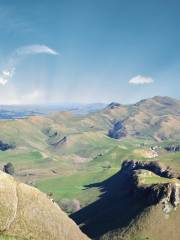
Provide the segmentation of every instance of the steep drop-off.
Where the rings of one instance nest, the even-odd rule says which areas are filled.
[[[132,161],[127,161],[122,165],[122,169],[116,174],[103,182],[87,186],[87,188],[99,187],[102,193],[99,199],[95,202],[77,212],[71,216],[77,223],[81,225],[81,229],[89,236],[94,239],[113,240],[137,240],[142,239],[155,240],[162,240],[167,239],[176,240],[180,240],[180,230],[178,226],[180,219],[180,209],[179,205],[180,201],[180,183],[179,179],[173,177],[171,169],[168,174],[168,170],[161,167],[161,165],[151,162],[143,163]]]

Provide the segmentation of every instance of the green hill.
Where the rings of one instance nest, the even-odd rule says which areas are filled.
[[[130,179],[119,173],[123,162],[128,159],[135,160],[145,163],[151,161],[159,162],[170,169],[175,169],[178,173],[180,170],[180,151],[178,151],[180,143],[179,127],[180,125],[180,101],[166,97],[155,97],[130,105],[123,105],[116,103],[111,103],[102,110],[83,115],[76,115],[66,112],[55,113],[44,116],[34,116],[23,119],[0,122],[0,166],[2,170],[4,165],[10,162],[14,165],[15,171],[14,177],[28,184],[36,187],[49,195],[70,214],[80,208],[82,209],[83,217],[79,211],[77,220],[76,215],[71,215],[88,235],[94,237],[109,238],[113,237],[129,230],[139,232],[130,227],[130,222],[148,209],[154,210],[155,205],[148,206],[145,198],[141,196],[132,197],[132,191],[126,192],[131,186]],[[156,184],[157,179],[161,184],[172,183],[162,177],[154,175],[144,178],[143,171],[138,177],[146,184]],[[134,235],[139,240],[144,238],[144,235]],[[78,203],[74,210],[71,204]],[[121,218],[116,218],[117,212]],[[104,219],[110,219],[108,224]],[[124,236],[131,236],[130,232]],[[151,238],[151,232],[147,237]],[[155,239],[152,234],[152,240],[157,240]]]
[[[169,166],[179,170],[180,166],[179,162],[180,152],[168,152],[163,148],[167,145],[176,144],[180,144],[179,127],[179,113],[180,105],[179,100],[163,97],[156,97],[151,99],[143,100],[136,104],[128,105],[124,105],[112,103],[102,110],[97,111],[86,115],[76,115],[66,112],[55,113],[44,116],[35,116],[24,119],[0,122],[0,140],[5,144],[11,145],[15,147],[6,151],[0,151],[0,166],[2,170],[5,163],[12,162],[15,168],[15,177],[20,180],[31,185],[37,186],[42,191],[53,194],[53,196],[58,202],[65,198],[72,199],[78,199],[82,207],[97,199],[100,193],[99,188],[85,189],[88,184],[102,181],[116,173],[119,169],[123,161],[127,159],[138,159],[144,161],[151,159],[159,160]],[[108,136],[109,131],[114,130],[114,125],[120,121],[115,132],[125,130],[125,136],[117,139]],[[117,128],[122,125],[122,129]]]

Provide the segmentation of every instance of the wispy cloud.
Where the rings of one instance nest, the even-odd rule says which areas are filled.
[[[0,85],[6,85],[10,79],[14,76],[17,64],[25,58],[23,57],[27,57],[28,55],[45,54],[54,55],[58,55],[59,53],[55,50],[45,45],[29,45],[27,46],[23,46],[19,48],[15,49],[15,50],[11,55],[9,58],[5,68],[1,71],[0,72]]]
[[[39,54],[43,54],[58,55],[59,53],[53,49],[48,47],[49,46],[43,45],[31,45],[27,46],[24,46],[17,49],[16,48],[15,54],[19,56],[20,55],[24,55]]]
[[[129,80],[129,84],[138,85],[151,84],[155,81],[150,77],[142,76],[143,75],[138,75],[134,77]]]

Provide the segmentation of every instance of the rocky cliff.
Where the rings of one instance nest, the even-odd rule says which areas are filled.
[[[99,199],[95,202],[75,213],[71,216],[76,222],[82,226],[82,230],[93,239],[110,240],[123,240],[152,239],[163,240],[167,239],[176,240],[180,240],[180,231],[179,227],[180,215],[180,181],[175,177],[177,173],[157,162],[145,161],[147,162],[137,161],[125,161],[122,165],[121,170],[108,179],[100,183],[94,184],[88,187],[98,187],[103,191]]]
[[[127,160],[123,162],[122,167],[122,171],[126,171],[130,173],[134,170],[139,170],[144,169],[152,172],[156,174],[161,177],[170,178],[175,178],[180,179],[180,174],[171,169],[165,166],[164,166],[156,161],[151,161],[145,162],[141,161]]]
[[[109,130],[108,135],[110,137],[115,139],[119,139],[126,136],[127,134],[126,128],[124,127],[123,122],[119,121],[117,121],[113,126],[113,128]]]

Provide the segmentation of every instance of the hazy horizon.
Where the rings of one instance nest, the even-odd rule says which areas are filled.
[[[33,107],[39,106],[40,107],[51,107],[49,106],[56,107],[60,106],[65,107],[70,107],[94,105],[107,105],[111,103],[118,103],[124,105],[136,104],[137,103],[142,100],[144,100],[151,99],[156,97],[165,98],[169,98],[177,100],[180,100],[179,98],[175,98],[168,96],[151,96],[153,97],[145,98],[140,98],[139,100],[130,102],[124,102],[112,101],[114,100],[107,102],[89,102],[85,103],[81,102],[68,102],[50,103],[25,103],[17,104],[19,103],[11,104],[1,104],[0,102],[0,106],[3,107],[9,106],[10,107],[22,106]]]

